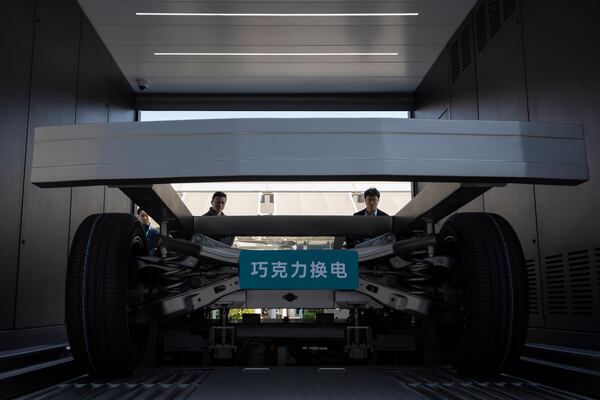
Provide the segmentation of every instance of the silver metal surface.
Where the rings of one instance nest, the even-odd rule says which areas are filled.
[[[224,296],[213,303],[211,306],[215,308],[221,308],[225,307],[232,308],[246,308],[246,291],[240,290]]]
[[[474,184],[472,183],[434,182],[428,184],[425,188],[414,197],[401,209],[395,214],[393,228],[396,233],[414,228],[417,224],[425,229],[428,222],[436,222],[450,214],[495,186],[504,186],[501,184]]]
[[[145,122],[79,125],[35,128],[31,182],[39,186],[62,186],[224,180],[268,179],[273,180],[314,179],[327,180],[384,179],[429,181],[514,182],[576,184],[589,179],[582,128],[578,125],[529,122],[489,121],[429,120],[387,118],[314,118],[294,119],[281,118]],[[144,143],[144,151],[139,151],[140,142]]]
[[[351,250],[358,253],[359,262],[362,262],[384,257],[388,257],[394,254],[393,245],[395,244],[392,243],[388,244],[368,247],[356,248]]]
[[[395,241],[395,236],[391,233],[387,233],[377,237],[366,240],[357,244],[356,244],[355,248],[367,247],[374,246],[379,246],[387,244],[389,244]]]
[[[438,305],[434,302],[428,299],[417,296],[397,288],[390,288],[374,282],[363,279],[359,279],[359,288],[356,290],[371,297],[382,304],[397,310],[421,316],[431,316]]]
[[[193,233],[193,217],[189,210],[170,184],[150,184],[148,185],[133,185],[121,186],[120,190],[132,200],[136,204],[143,209],[156,221],[161,224],[161,230],[166,230],[166,227],[162,227],[166,222],[169,230],[180,230],[189,235]],[[167,233],[161,232],[165,237]]]
[[[240,251],[241,250],[228,247],[216,247],[202,246],[199,254],[202,256],[213,259],[234,264],[238,264]]]
[[[201,246],[214,247],[227,248],[231,248],[231,246],[210,237],[197,233],[195,233],[190,239],[190,241],[197,244]]]
[[[461,399],[486,400],[512,399],[527,400],[585,400],[589,398],[525,380],[503,375],[493,379],[479,380],[464,378],[446,368],[396,368],[380,369],[364,367],[329,368],[307,367],[282,367],[260,368],[223,367],[211,369],[171,368],[139,369],[131,377],[106,381],[85,376],[24,396],[21,400],[78,399],[100,398],[105,400],[118,399],[160,400],[165,399],[193,400],[198,399],[224,400],[237,399],[284,399],[296,400],[331,399],[362,400],[366,399],[383,400],[401,399],[416,400]]]
[[[354,291],[336,291],[335,294],[335,303],[338,308],[345,309],[343,308],[350,309],[357,307],[364,308],[382,308],[383,306],[372,298],[362,293]]]
[[[230,294],[239,290],[239,279],[236,277],[228,279],[197,289],[186,292],[186,293],[159,300],[137,308],[129,313],[129,321],[133,323],[157,319],[161,317],[172,316],[196,310],[214,303],[219,299],[226,295]]]

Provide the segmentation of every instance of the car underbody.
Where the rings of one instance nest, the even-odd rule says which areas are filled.
[[[508,369],[523,345],[527,326],[527,287],[522,250],[515,232],[500,215],[481,213],[454,213],[489,189],[515,182],[575,185],[588,179],[581,128],[569,125],[476,121],[321,120],[303,121],[303,132],[298,132],[297,120],[278,120],[123,124],[44,128],[36,132],[32,181],[41,187],[104,184],[115,185],[160,224],[161,237],[156,249],[148,249],[135,217],[124,214],[99,214],[88,217],[81,225],[73,241],[67,283],[67,325],[75,358],[91,372],[104,376],[130,373],[141,358],[151,323],[199,326],[207,333],[211,359],[246,362],[244,338],[294,339],[304,351],[322,340],[333,339],[346,360],[367,360],[373,356],[373,335],[390,333],[381,326],[411,328],[423,321],[436,326],[449,363],[462,374],[489,375]],[[193,216],[170,185],[163,182],[259,179],[290,180],[348,180],[363,178],[434,180],[394,216],[373,218],[337,216],[245,216],[220,218]],[[355,253],[358,260],[358,284],[352,289],[304,289],[293,286],[267,290],[240,285],[241,251],[210,238],[236,235],[277,236],[335,236],[334,250]],[[351,317],[337,324],[330,319],[315,327],[280,319],[279,327],[248,318],[240,325],[227,320],[228,310],[237,308],[348,309]],[[128,146],[143,137],[153,152],[139,157]],[[344,237],[372,237],[351,250],[341,248]],[[478,146],[446,145],[466,138],[480,142]],[[59,149],[68,144],[78,149],[66,158]],[[220,322],[209,318],[210,310],[219,310]],[[365,140],[377,148],[377,156],[364,146]],[[535,150],[542,141],[546,152]],[[379,156],[382,147],[387,157]]]

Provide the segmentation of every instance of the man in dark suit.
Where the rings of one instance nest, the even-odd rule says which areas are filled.
[[[218,191],[213,194],[211,201],[211,206],[207,212],[202,216],[226,216],[223,212],[227,201],[227,196],[224,192]],[[221,242],[230,246],[233,244],[234,238],[231,236],[227,236],[223,237],[219,237],[215,238]]]
[[[383,211],[378,209],[378,205],[380,197],[380,192],[375,188],[368,188],[364,193],[364,200],[366,207],[362,210],[352,215],[357,216],[388,216],[388,214]],[[346,237],[346,248],[354,248],[358,243],[371,239],[368,237]]]
[[[211,206],[207,212],[202,216],[226,216],[223,212],[227,201],[227,196],[224,192],[218,191],[213,194],[211,201]]]
[[[388,216],[388,214],[378,209],[378,205],[380,197],[380,192],[375,188],[368,188],[364,193],[364,199],[366,208],[352,215],[355,216]]]

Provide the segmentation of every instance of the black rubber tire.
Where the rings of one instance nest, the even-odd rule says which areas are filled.
[[[67,332],[72,353],[76,362],[91,374],[107,378],[129,375],[138,364],[146,344],[148,331],[144,324],[132,325],[128,323],[128,302],[138,297],[139,287],[132,264],[133,255],[147,255],[147,249],[144,230],[138,220],[130,214],[97,214],[87,217],[79,226],[72,243],[67,274],[65,303]]]
[[[459,264],[452,272],[448,285],[454,285],[453,290],[461,294],[453,298],[462,311],[462,321],[456,324],[442,324],[441,338],[449,358],[450,364],[461,374],[472,376],[488,376],[497,374],[509,368],[518,358],[525,342],[528,325],[528,292],[527,279],[522,248],[516,234],[508,222],[499,215],[487,213],[459,213],[449,217],[442,227],[438,236],[438,247],[442,253],[450,253],[458,258]]]

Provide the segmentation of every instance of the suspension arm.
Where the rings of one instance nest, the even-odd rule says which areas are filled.
[[[188,313],[211,304],[224,296],[240,290],[238,277],[234,277],[197,289],[192,290],[173,296],[144,304],[134,309],[129,312],[129,323],[139,323],[153,320],[165,317],[169,317],[184,313]]]
[[[421,317],[426,317],[438,320],[443,320],[447,322],[459,320],[460,316],[457,311],[442,303],[412,294],[406,291],[396,288],[392,288],[370,281],[360,278],[358,292],[365,294],[382,304],[396,310]]]

